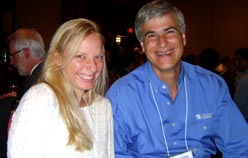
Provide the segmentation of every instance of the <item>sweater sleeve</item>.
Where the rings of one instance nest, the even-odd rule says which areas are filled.
[[[112,110],[110,102],[106,99],[102,97],[98,97],[96,101],[95,102],[96,104],[92,106],[94,113],[90,114],[95,117],[95,126],[92,128],[96,138],[94,143],[96,148],[94,157],[101,158],[114,158],[114,145],[113,126],[113,121]]]
[[[44,84],[40,84],[35,86],[28,90],[21,100],[19,105],[13,116],[11,125],[9,133],[8,144],[8,158],[42,158],[44,153],[45,148],[44,148],[49,134],[49,130],[51,126],[50,120],[53,115],[54,108],[55,96],[50,88]]]
[[[108,132],[107,130],[108,138],[109,138],[108,141],[108,158],[114,158],[114,141],[113,126],[113,117],[111,105],[108,101],[108,104],[106,105],[108,110],[107,115],[107,120],[106,124],[108,125],[107,128]]]

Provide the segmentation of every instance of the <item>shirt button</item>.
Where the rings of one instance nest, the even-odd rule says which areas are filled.
[[[174,127],[176,124],[174,123],[170,124]]]
[[[207,130],[207,126],[203,126],[203,129],[206,130]]]
[[[170,102],[168,101],[167,100],[166,105],[170,105]]]
[[[163,84],[162,89],[166,89],[166,86],[164,85]]]
[[[176,141],[172,144],[177,145],[177,142]]]

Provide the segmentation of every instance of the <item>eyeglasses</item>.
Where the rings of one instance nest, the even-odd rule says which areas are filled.
[[[20,49],[22,50],[19,50],[11,54],[10,52],[9,54],[10,58],[11,57],[20,52],[24,50],[25,49]]]

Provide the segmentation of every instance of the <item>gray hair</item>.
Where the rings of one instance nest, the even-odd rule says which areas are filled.
[[[160,17],[161,17],[167,14],[172,13],[177,21],[179,25],[179,29],[181,33],[185,33],[185,24],[184,17],[181,11],[169,2],[165,0],[155,0],[145,4],[142,8],[140,8],[136,16],[135,23],[135,33],[139,41],[141,42],[143,41],[142,32],[142,25],[143,25],[149,20],[153,18]]]
[[[42,37],[39,32],[32,28],[20,28],[15,32],[10,35],[7,40],[7,42],[14,42],[14,46],[16,50],[20,50],[24,48],[29,48],[31,53],[32,53],[33,58],[37,59],[41,59],[45,57],[46,56],[45,45]]]

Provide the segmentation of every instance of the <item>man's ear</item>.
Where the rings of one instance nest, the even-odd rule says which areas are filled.
[[[29,48],[23,48],[23,53],[25,58],[28,59],[30,57],[31,53]]]
[[[183,42],[184,46],[186,46],[186,34],[182,34]]]
[[[142,42],[140,42],[140,45],[142,49],[142,52],[145,52],[144,45],[144,43]]]

